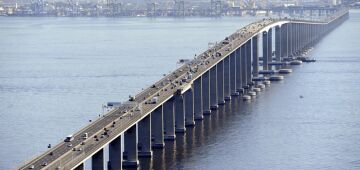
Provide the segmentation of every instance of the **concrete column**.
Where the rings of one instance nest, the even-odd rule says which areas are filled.
[[[252,38],[252,51],[253,63],[252,61],[253,69],[253,73],[252,71],[253,77],[258,77],[259,65],[258,50],[258,37],[257,35]]]
[[[126,154],[126,159],[123,163],[123,167],[125,168],[132,167],[136,167],[139,165],[138,156],[138,152],[137,147],[138,143],[137,124],[136,124],[132,126],[132,127],[125,131],[124,136],[124,151]]]
[[[287,56],[286,52],[287,54],[287,27],[286,29],[287,25],[285,24],[284,23],[281,27],[281,45],[280,50],[281,52],[280,57],[280,61],[282,61],[282,57],[283,58]]]
[[[251,44],[252,46],[251,39],[247,41],[246,46],[246,73],[247,73],[246,76],[246,80],[247,84],[246,85],[252,86],[252,49]]]
[[[293,40],[293,35],[292,24],[290,23],[287,24],[288,40],[288,44],[287,42],[288,46],[287,45],[288,49],[288,54],[287,52],[288,58],[291,54],[292,56],[293,50],[293,45],[291,44],[293,44],[292,40],[293,42],[292,38]]]
[[[185,119],[185,126],[193,126],[195,125],[194,118],[194,110],[193,97],[193,93],[192,89],[188,89],[183,95],[184,103]]]
[[[152,148],[155,149],[162,149],[164,146],[165,145],[164,140],[164,134],[163,129],[164,131],[163,120],[163,106],[160,106],[154,110],[151,114],[151,132],[153,137]]]
[[[174,102],[175,120],[175,132],[178,133],[184,133],[186,131],[185,124],[185,116],[184,107],[183,96],[181,95],[177,95],[175,96],[174,97]]]
[[[197,120],[201,120],[203,119],[202,102],[202,80],[200,76],[199,78],[194,81],[193,84],[193,90],[194,112],[194,119]]]
[[[118,136],[118,137],[111,142],[110,141],[109,148],[109,160],[108,169],[111,170],[118,170],[122,169],[123,153],[122,155],[121,144],[121,136]]]
[[[171,98],[163,104],[163,108],[164,126],[164,140],[175,140],[176,136],[175,135],[175,123],[174,106],[174,100],[175,99]]]
[[[292,55],[294,55],[296,51],[296,46],[295,39],[296,41],[295,28],[295,24],[293,23],[291,24],[291,28],[292,36],[291,34],[292,45],[291,49],[292,51]]]
[[[272,28],[270,28],[268,32],[268,36],[267,41],[268,41],[267,44],[267,50],[268,48],[267,57],[269,59],[267,59],[269,63],[272,62]],[[269,68],[267,69],[272,70],[272,67],[270,66],[267,67]]]
[[[281,30],[280,26],[276,26],[275,29],[275,53],[276,61],[279,62],[281,61],[281,45],[282,43]]]
[[[149,114],[138,123],[138,141],[138,156],[141,157],[150,157],[152,156],[151,141],[151,114]]]
[[[247,86],[247,65],[246,67],[247,61],[247,48],[246,44],[243,44],[241,47],[241,71],[242,87],[245,89],[249,88]]]
[[[263,70],[268,70],[268,56],[267,58],[268,54],[267,55],[268,51],[268,34],[265,30],[262,34],[262,38],[263,42],[262,46],[263,50],[263,63],[262,61],[263,65]]]
[[[224,99],[227,100],[231,100],[230,91],[230,56],[227,56],[224,60]]]
[[[224,95],[224,61],[220,61],[217,65],[217,88],[218,100],[218,104],[221,105],[225,104]]]
[[[235,51],[231,53],[229,57],[230,57],[230,92],[232,96],[238,96],[239,94],[239,92],[237,92],[236,79],[236,49]]]
[[[236,56],[235,54],[236,58],[236,86],[237,92],[241,93],[243,92],[242,81],[241,62],[242,64],[241,59],[241,47],[239,47],[236,51]]]
[[[82,163],[75,168],[73,169],[76,170],[85,170],[85,168],[84,163]],[[121,169],[121,168],[120,167],[120,169]]]
[[[296,48],[296,53],[298,51],[300,46],[299,45],[300,40],[299,35],[299,24],[295,24],[295,42],[296,46],[295,50]]]
[[[201,78],[202,78],[202,92],[203,108],[203,112],[205,115],[209,115],[211,113],[210,106],[210,71],[208,71],[204,73]]]
[[[210,69],[210,106],[212,110],[214,110],[218,108],[218,104],[217,99],[218,99],[217,94],[217,67],[216,65],[214,66]]]
[[[104,150],[102,149],[100,150],[92,156],[92,170],[104,170],[105,166],[104,157]]]

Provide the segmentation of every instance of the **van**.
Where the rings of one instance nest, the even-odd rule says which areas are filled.
[[[158,101],[158,97],[154,97],[152,98],[150,103],[152,104],[156,104]]]
[[[74,139],[73,135],[69,135],[65,138],[64,142],[70,142]]]

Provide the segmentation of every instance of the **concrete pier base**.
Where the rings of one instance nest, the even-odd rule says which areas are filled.
[[[209,108],[212,110],[217,110],[219,106],[220,105],[213,105]]]
[[[235,92],[230,95],[232,96],[239,96],[241,94],[239,92]]]
[[[220,100],[218,104],[219,105],[224,105],[226,103],[225,100]]]
[[[206,115],[210,115],[211,114],[211,110],[204,110],[204,113],[202,114]]]

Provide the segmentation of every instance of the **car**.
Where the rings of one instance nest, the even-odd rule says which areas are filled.
[[[64,142],[71,142],[73,139],[74,141],[74,139],[73,135],[69,135],[65,138]]]
[[[88,133],[84,133],[83,135],[83,139],[87,139],[88,137]]]
[[[72,147],[72,144],[71,143],[66,146],[71,147]]]
[[[45,162],[41,165],[43,166],[47,166],[48,165],[47,162]]]
[[[34,165],[30,165],[28,169],[34,169],[36,167]]]

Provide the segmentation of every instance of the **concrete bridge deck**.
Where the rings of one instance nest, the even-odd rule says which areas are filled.
[[[74,140],[70,142],[61,142],[41,155],[23,165],[18,169],[83,169],[83,162],[89,158],[93,158],[93,169],[104,169],[104,161],[98,165],[94,165],[95,160],[103,160],[103,149],[106,145],[119,147],[119,137],[125,135],[125,147],[127,159],[130,163],[125,165],[136,165],[140,135],[138,131],[141,131],[140,122],[145,120],[153,125],[144,124],[151,130],[156,129],[160,132],[160,139],[157,132],[144,134],[149,136],[148,143],[155,143],[154,147],[161,147],[164,136],[164,130],[173,130],[181,128],[175,119],[178,108],[173,104],[177,97],[182,96],[182,124],[191,125],[192,119],[201,119],[201,115],[207,111],[209,112],[214,100],[219,103],[231,95],[245,94],[250,91],[245,89],[254,84],[251,79],[258,76],[258,56],[252,48],[258,47],[254,43],[258,43],[257,37],[261,35],[266,37],[273,28],[277,29],[287,24],[295,27],[286,27],[286,40],[279,44],[275,44],[275,54],[284,57],[293,55],[303,48],[319,39],[329,31],[337,26],[349,16],[347,10],[339,12],[324,20],[300,20],[284,18],[280,19],[267,19],[252,23],[240,29],[210,49],[199,55],[188,64],[182,66],[164,77],[152,86],[145,89],[136,95],[133,101],[129,101],[120,107],[102,116],[74,134]],[[164,120],[167,103],[172,100],[172,124]],[[121,162],[112,166],[112,169],[122,169],[122,151],[116,151],[117,157],[110,156],[114,165],[114,159]],[[272,61],[272,55],[271,46],[270,44],[268,49],[264,49],[267,56],[263,56],[265,65]],[[190,90],[191,100],[192,117],[187,115],[187,94]],[[216,74],[215,99],[212,95],[213,88],[212,81],[214,70]],[[294,25],[309,29],[305,32],[308,39],[303,39],[300,34],[300,28]],[[160,131],[156,125],[159,108],[161,113]],[[198,95],[207,95],[206,99],[201,98],[198,104]],[[243,53],[253,57],[242,59]],[[210,94],[201,93],[205,88]],[[84,133],[88,133],[88,139],[83,137]],[[148,156],[151,156],[151,148],[148,152]],[[135,136],[130,134],[136,130]],[[150,103],[156,97],[156,102]],[[238,55],[241,59],[236,61]],[[151,136],[156,139],[151,141]],[[279,50],[279,46],[284,47]],[[161,143],[156,143],[159,139]],[[240,73],[235,75],[233,72]]]

